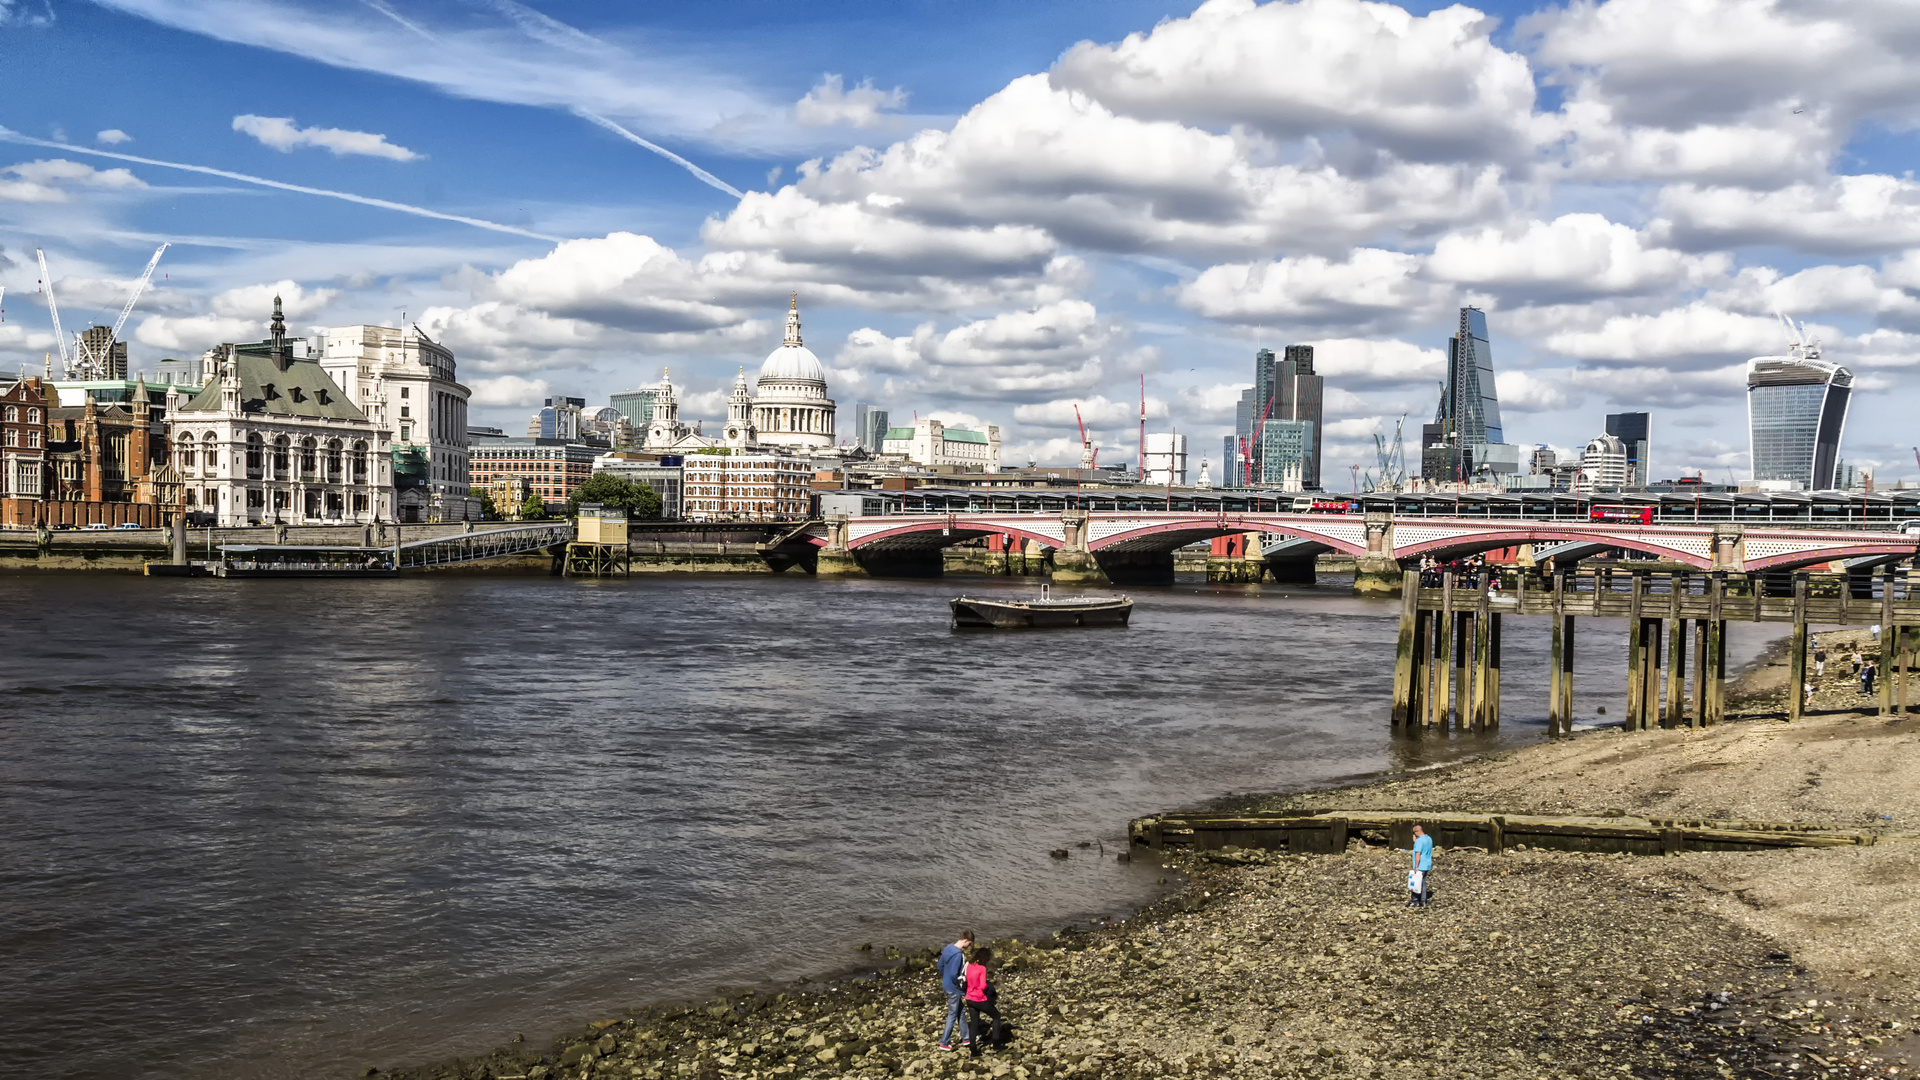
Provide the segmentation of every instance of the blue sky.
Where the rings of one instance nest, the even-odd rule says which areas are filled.
[[[52,344],[32,249],[46,248],[68,325],[110,320],[155,244],[173,244],[129,331],[135,368],[256,334],[276,289],[302,327],[413,320],[455,349],[482,421],[517,429],[545,393],[603,396],[674,372],[690,418],[721,416],[724,388],[777,344],[785,295],[800,292],[808,345],[829,365],[837,401],[1002,425],[1011,458],[1077,459],[1073,405],[1089,416],[1108,460],[1130,457],[1138,378],[1146,375],[1154,428],[1186,431],[1212,460],[1255,348],[1312,341],[1329,376],[1328,479],[1371,461],[1372,434],[1431,413],[1441,350],[1459,304],[1488,308],[1510,439],[1578,447],[1620,408],[1655,411],[1655,472],[1745,472],[1743,362],[1786,346],[1775,311],[1798,317],[1863,386],[1843,450],[1887,480],[1917,476],[1906,417],[1920,332],[1920,190],[1914,180],[1920,11],[1895,1],[1640,0],[1464,6],[1312,0],[1266,4],[998,3],[623,5],[576,3],[234,0],[0,1],[0,279],[7,290],[0,365],[36,369]],[[187,164],[473,219],[477,225],[87,152]]]

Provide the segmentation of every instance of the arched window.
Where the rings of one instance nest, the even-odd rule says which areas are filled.
[[[246,469],[248,478],[259,478],[262,469],[263,447],[263,441],[259,433],[250,433],[246,438]]]
[[[352,447],[351,459],[352,483],[359,485],[367,484],[368,450],[368,444],[364,441],[356,441]]]
[[[325,480],[330,483],[340,483],[342,478],[342,463],[341,442],[337,439],[331,439],[327,444],[325,462],[326,471]]]
[[[5,409],[5,420],[8,422],[18,422],[19,418],[19,410],[17,406],[9,405]]]
[[[41,421],[41,411],[37,408],[29,408],[27,411],[27,422],[36,424]]]
[[[303,440],[301,444],[300,463],[300,473],[303,478],[311,479],[315,477],[316,471],[316,459],[315,455],[316,441],[310,437]]]
[[[183,469],[191,469],[195,467],[197,458],[195,444],[191,433],[183,433],[179,438],[176,448],[176,455],[178,466]]]
[[[272,465],[273,479],[284,479],[288,477],[290,469],[289,460],[289,439],[285,436],[279,436],[274,440]]]

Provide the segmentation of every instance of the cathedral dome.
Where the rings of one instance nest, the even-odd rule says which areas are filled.
[[[815,355],[802,344],[796,296],[792,301],[786,324],[786,330],[783,344],[768,355],[759,372],[758,382],[806,382],[819,384],[824,388],[826,380],[824,369]]]
[[[824,384],[826,380],[823,367],[815,355],[803,345],[783,345],[770,353],[759,372],[759,381],[799,381],[820,383]]]

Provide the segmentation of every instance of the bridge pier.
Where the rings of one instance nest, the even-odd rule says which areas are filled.
[[[1363,595],[1392,595],[1402,592],[1404,581],[1411,580],[1418,587],[1417,573],[1411,578],[1407,578],[1400,563],[1389,555],[1368,554],[1357,559],[1353,586],[1355,593]]]
[[[1312,557],[1302,559],[1271,559],[1254,561],[1258,572],[1271,576],[1275,583],[1293,585],[1316,585],[1316,559]],[[1253,580],[1261,580],[1258,576]]]
[[[1108,550],[1087,558],[1101,576],[1098,580],[1118,585],[1171,585],[1175,579],[1175,559],[1172,551],[1118,551]],[[1059,551],[1056,555],[1056,568],[1058,561]]]

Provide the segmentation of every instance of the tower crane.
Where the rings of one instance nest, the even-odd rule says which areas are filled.
[[[109,347],[118,340],[122,329],[138,300],[150,284],[151,276],[170,244],[162,243],[153,254],[133,289],[124,307],[112,328],[109,337]]]
[[[1082,451],[1080,467],[1083,470],[1091,470],[1097,467],[1097,450],[1091,445],[1077,402],[1074,406],[1077,423],[1082,442]]]
[[[72,361],[69,356],[58,310],[52,282],[43,250],[36,247],[36,254],[41,275],[42,288],[46,297],[56,342],[62,361],[65,377],[72,378],[75,374]]]

